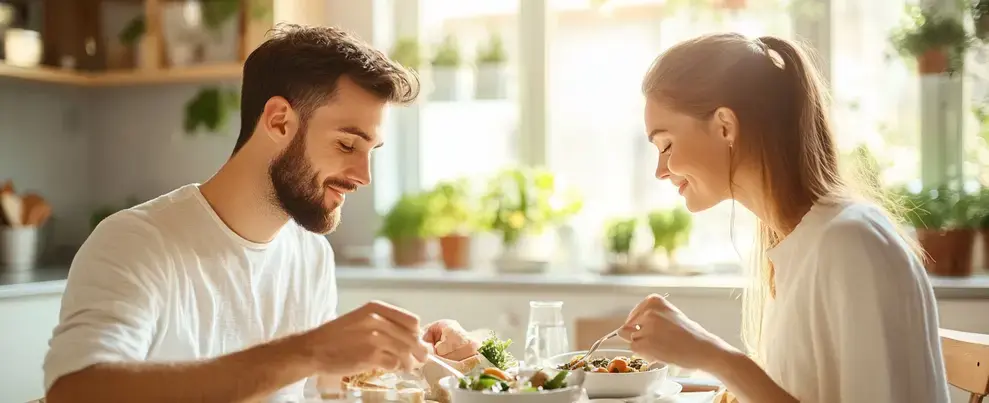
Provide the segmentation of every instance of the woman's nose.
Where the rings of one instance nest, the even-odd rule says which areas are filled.
[[[658,160],[657,167],[655,173],[655,177],[660,180],[668,179],[672,175],[668,167],[668,157],[664,155],[660,155]]]

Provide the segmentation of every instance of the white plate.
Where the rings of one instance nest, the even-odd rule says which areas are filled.
[[[656,392],[657,399],[671,399],[682,392],[683,386],[677,382],[666,379],[661,385]]]
[[[655,398],[657,402],[673,402],[673,399],[682,392],[682,385],[672,380],[665,380],[657,391],[656,389],[654,400]],[[609,398],[603,398],[599,399],[589,399],[589,402],[594,403],[632,403],[641,401],[644,399],[636,398],[623,399]]]

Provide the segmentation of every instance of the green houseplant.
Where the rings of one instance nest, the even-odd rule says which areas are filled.
[[[477,73],[475,84],[475,99],[503,99],[507,97],[507,53],[502,38],[498,33],[492,33],[488,41],[479,47],[476,61]]]
[[[916,230],[917,240],[927,255],[925,266],[930,274],[945,276],[971,276],[975,230],[982,217],[977,196],[964,193],[947,186],[941,186],[934,188],[927,188],[915,193],[902,188],[895,191],[896,196],[900,200],[905,221]]]
[[[554,175],[546,170],[534,168],[511,168],[502,171],[492,177],[482,198],[485,224],[493,231],[501,235],[502,253],[498,261],[510,265],[525,260],[520,243],[526,236],[538,235],[548,228],[562,224],[582,209],[582,199],[574,192],[566,192],[559,189]]]
[[[916,58],[918,65],[918,70],[922,75],[947,73],[952,74],[962,71],[964,61],[964,56],[971,44],[971,40],[961,21],[954,17],[940,15],[932,9],[921,9],[917,7],[912,7],[908,10],[907,21],[892,33],[891,40],[898,52],[905,57]]]
[[[469,183],[466,178],[439,182],[429,193],[427,221],[428,232],[439,238],[442,259],[445,267],[450,270],[467,268],[470,260],[470,248],[471,234],[476,226],[473,221],[475,208],[471,195]]]
[[[419,70],[422,65],[422,50],[417,38],[412,37],[408,37],[397,40],[389,55],[391,59],[401,64],[407,68],[414,70]]]
[[[216,87],[202,87],[195,96],[186,103],[183,127],[187,134],[194,134],[202,127],[212,134],[225,129],[230,118],[240,108],[240,93],[235,89]]]
[[[448,101],[457,99],[459,92],[461,78],[459,72],[462,63],[459,46],[455,38],[450,34],[439,44],[435,52],[431,61],[431,72],[433,88],[429,98],[439,101]]]
[[[693,226],[692,216],[682,205],[673,208],[657,210],[649,213],[647,217],[648,225],[653,238],[652,259],[651,264],[655,269],[672,268],[675,264],[676,251],[686,244]]]
[[[635,271],[635,266],[632,257],[632,248],[638,221],[635,217],[628,217],[626,218],[619,218],[611,220],[606,226],[606,236],[607,250],[609,255],[608,264],[608,271],[614,273],[629,273]]]
[[[391,242],[393,262],[396,268],[403,268],[414,267],[426,262],[427,258],[427,220],[429,195],[425,193],[404,194],[384,216],[378,234]]]
[[[974,0],[971,11],[975,28],[975,36],[983,41],[989,41],[989,0]]]

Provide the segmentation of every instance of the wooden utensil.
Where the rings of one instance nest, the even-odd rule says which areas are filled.
[[[21,224],[25,226],[37,226],[33,219],[37,216],[38,211],[45,202],[45,200],[40,196],[34,193],[27,193],[22,198],[22,207]]]
[[[5,220],[10,227],[20,227],[23,223],[21,222],[23,215],[22,198],[11,192],[0,193],[0,208],[2,208]]]

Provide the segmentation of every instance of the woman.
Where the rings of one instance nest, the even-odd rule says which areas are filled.
[[[745,355],[692,321],[662,297],[650,296],[631,312],[623,335],[637,354],[714,374],[743,402],[809,402],[820,403],[877,402],[949,402],[938,334],[938,318],[933,294],[917,250],[878,204],[867,201],[840,177],[836,142],[827,117],[826,90],[811,60],[799,46],[783,39],[768,36],[753,40],[736,34],[715,34],[681,43],[657,58],[644,80],[643,91],[647,98],[645,118],[649,140],[661,151],[656,178],[670,180],[684,197],[689,211],[702,211],[730,198],[740,203],[759,217],[759,263],[754,285],[746,290],[743,306],[743,335],[752,355]]]

